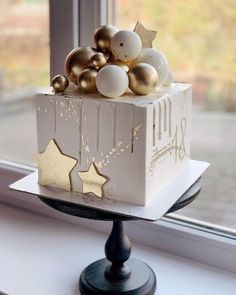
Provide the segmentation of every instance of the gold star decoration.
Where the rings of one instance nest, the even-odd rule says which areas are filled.
[[[92,164],[90,166],[88,171],[82,172],[78,172],[78,174],[81,179],[83,183],[83,193],[93,193],[97,196],[101,198],[103,195],[103,186],[108,180],[108,178],[103,175],[99,173],[98,169],[93,161]]]
[[[155,38],[157,34],[157,32],[156,31],[148,30],[139,22],[137,22],[135,28],[134,27],[134,32],[138,34],[142,42],[142,48],[152,48],[152,43]]]
[[[70,173],[73,168],[78,161],[68,156],[63,155],[56,144],[52,138],[49,143],[45,151],[36,155],[36,160],[38,164],[39,169],[41,170],[41,174],[38,182],[42,185],[50,185],[70,191],[71,189]]]

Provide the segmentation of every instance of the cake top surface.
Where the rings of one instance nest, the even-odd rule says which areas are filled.
[[[180,91],[184,91],[190,88],[192,84],[182,83],[172,83],[172,85],[167,87],[162,87],[158,90],[148,95],[135,95],[131,92],[128,92],[122,96],[115,98],[107,98],[98,93],[86,94],[81,94],[77,87],[76,87],[72,84],[71,83],[69,88],[62,94],[55,93],[54,91],[49,88],[41,94],[53,96],[63,96],[69,98],[78,97],[81,99],[91,99],[99,101],[116,102],[132,104],[137,105],[145,105],[155,103],[156,101],[166,97],[167,96],[171,96],[175,94]]]

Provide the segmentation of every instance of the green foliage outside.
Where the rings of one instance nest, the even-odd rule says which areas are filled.
[[[220,109],[230,111],[236,111],[236,0],[212,0],[208,1],[202,0],[170,0],[166,1],[160,0],[117,0],[118,14],[118,25],[120,29],[128,28],[133,29],[137,20],[141,21],[147,28],[159,31],[157,37],[153,45],[165,53],[176,81],[184,81],[193,83],[194,101],[203,105],[209,109]],[[0,52],[0,75],[4,76],[4,83],[5,91],[11,91],[18,88],[32,85],[49,86],[49,33],[48,10],[48,0],[3,0],[0,13],[1,17]]]
[[[159,31],[158,35],[153,45],[165,53],[169,61],[170,66],[176,79],[180,81],[188,81],[194,84],[195,101],[199,101],[204,103],[206,107],[213,109],[236,110],[236,0],[212,0],[208,1],[202,0],[191,0],[187,1],[177,0],[162,1],[158,0],[119,0],[119,25],[123,28],[133,28],[137,20],[141,21],[147,28]]]

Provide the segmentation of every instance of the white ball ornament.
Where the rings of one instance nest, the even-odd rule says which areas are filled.
[[[137,58],[141,51],[142,47],[142,43],[140,37],[134,31],[126,30],[121,30],[114,35],[111,40],[111,50],[114,56],[119,60],[126,62],[128,62],[136,58]]]
[[[104,96],[112,98],[121,96],[122,95],[127,91],[129,82],[127,74],[124,69],[116,65],[106,65],[99,71],[96,77],[96,85],[99,92]]]
[[[137,58],[133,63],[135,64],[140,63],[146,63],[152,65],[156,70],[158,74],[159,78],[157,85],[158,88],[162,86],[166,80],[168,76],[169,71],[168,62],[164,54],[160,51],[153,48],[143,48],[140,53],[140,54]]]
[[[168,87],[172,85],[171,84],[175,81],[174,80],[173,76],[171,72],[169,72],[167,76],[167,78],[163,85],[164,86]]]

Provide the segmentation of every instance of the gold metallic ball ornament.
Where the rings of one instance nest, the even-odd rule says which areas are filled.
[[[116,65],[120,67],[126,72],[128,73],[129,69],[129,66],[125,63],[121,61],[117,60],[118,61],[112,61],[114,62],[108,64],[111,64]]]
[[[69,86],[69,82],[66,76],[62,75],[57,75],[52,79],[51,83],[53,88],[55,92],[61,92],[61,93],[65,91],[68,87]]]
[[[97,92],[96,81],[97,72],[95,69],[91,68],[86,68],[88,69],[83,70],[78,79],[78,85],[79,85],[81,90],[85,93],[92,93]]]
[[[80,75],[84,69],[88,67],[90,58],[97,52],[94,48],[88,47],[78,47],[71,51],[67,56],[65,62],[65,71],[67,76],[69,80],[77,85],[77,82]]]
[[[156,87],[158,82],[158,76],[157,72],[154,67],[148,64],[144,63],[138,63],[130,69],[128,73],[129,81],[129,88],[136,94],[141,95],[145,95],[150,93],[155,90]]]
[[[129,62],[124,62],[117,59],[111,54],[110,53],[110,57],[108,59],[107,64],[110,64],[117,65],[127,72],[129,71]]]
[[[159,78],[158,82],[157,87],[160,88],[166,80],[168,76],[169,68],[167,59],[164,54],[160,51],[153,48],[143,48],[141,51],[140,55],[136,59],[132,61],[132,65],[140,63],[145,63],[149,64],[155,68],[158,74]]]
[[[118,32],[118,29],[110,25],[105,25],[100,27],[95,31],[94,36],[94,41],[97,49],[103,53],[108,53],[111,51],[110,48],[111,40],[114,35]]]
[[[129,69],[129,62],[126,62],[116,59],[112,53],[111,53],[107,61],[107,64],[115,65],[120,67],[128,73]]]
[[[90,66],[96,69],[99,69],[106,65],[107,61],[107,59],[105,55],[103,53],[99,52],[97,53],[96,53],[90,58],[89,63]]]

